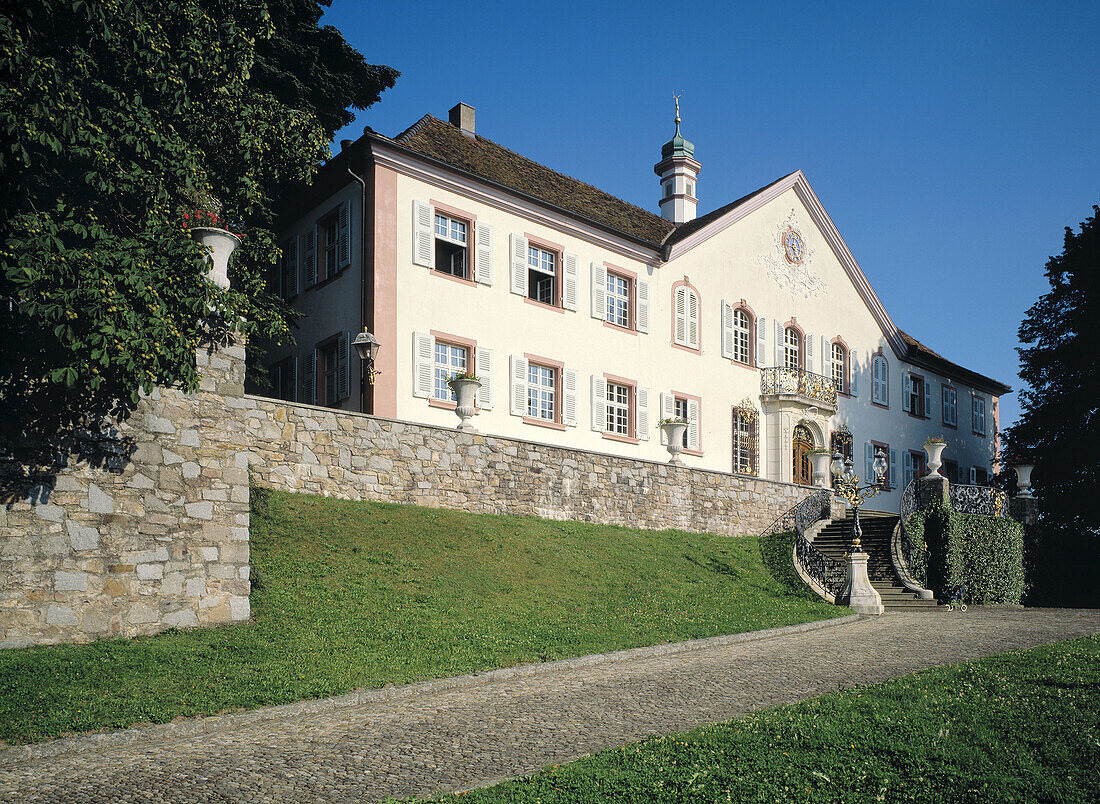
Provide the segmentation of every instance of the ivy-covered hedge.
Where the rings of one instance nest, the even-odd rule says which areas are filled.
[[[1022,525],[1009,517],[994,517],[959,513],[946,506],[915,512],[906,523],[914,548],[914,574],[924,569],[923,562],[927,556],[927,585],[942,599],[950,587],[956,584],[966,584],[968,601],[985,604],[1019,604],[1025,589],[1024,562],[1024,530]],[[923,548],[926,543],[929,549],[927,555]]]

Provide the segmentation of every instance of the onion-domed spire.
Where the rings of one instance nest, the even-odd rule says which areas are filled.
[[[660,205],[662,217],[677,224],[694,219],[698,202],[696,195],[696,179],[702,165],[694,159],[694,144],[684,138],[680,130],[679,95],[674,95],[676,112],[674,136],[661,147],[661,161],[655,165],[654,170],[661,178],[661,194]]]

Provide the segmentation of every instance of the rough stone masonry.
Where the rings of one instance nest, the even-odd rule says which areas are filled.
[[[243,394],[244,347],[233,346],[197,356],[203,384],[195,395],[165,388],[144,399],[135,415],[118,429],[138,445],[120,475],[76,462],[60,473],[47,499],[21,500],[0,509],[0,648],[156,633],[160,630],[245,622],[249,619],[249,470],[258,486],[339,497],[597,522],[645,528],[671,528],[728,535],[755,535],[811,492],[809,488],[748,477],[605,455],[250,396]]]
[[[249,494],[246,438],[243,423],[232,403],[243,398],[244,345],[226,346],[213,354],[201,349],[196,358],[203,377],[199,391],[189,395],[173,389],[156,389],[117,430],[136,444],[136,451],[120,474],[76,462],[58,474],[53,489],[40,487],[34,502],[24,499],[0,508],[0,648],[35,644],[88,641],[101,637],[152,634],[170,627],[196,627],[249,620]]]

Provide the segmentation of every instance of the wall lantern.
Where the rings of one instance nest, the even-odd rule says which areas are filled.
[[[355,337],[353,344],[360,359],[365,362],[365,375],[368,383],[374,385],[376,373],[375,367],[375,360],[381,345],[371,332],[363,331]]]

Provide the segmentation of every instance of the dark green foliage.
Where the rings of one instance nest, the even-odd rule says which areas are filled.
[[[915,512],[906,524],[915,546],[926,543],[930,551],[927,578],[929,586],[942,601],[948,589],[957,584],[966,584],[968,602],[983,604],[1019,604],[1025,588],[1023,561],[1024,539],[1023,525],[1008,517],[994,517],[959,513],[945,506]]]
[[[1089,637],[923,672],[868,687],[860,687],[678,735],[657,737],[484,789],[435,799],[490,804],[593,804],[615,802],[791,802],[795,804],[832,804],[836,802],[916,802],[943,804],[986,802],[1094,802],[1100,799],[1100,764],[1096,739],[1100,729],[1100,637]]]
[[[334,126],[346,122],[346,107],[368,105],[395,79],[392,69],[367,66],[333,28],[317,29],[318,3],[298,0],[156,0],[25,0],[0,11],[0,177],[4,192],[0,194],[0,452],[13,451],[27,464],[56,468],[38,442],[45,437],[56,448],[59,436],[129,412],[142,391],[158,386],[198,387],[194,350],[231,326],[275,340],[288,338],[288,308],[270,293],[263,278],[278,256],[273,232],[279,193],[308,181],[327,153]],[[206,281],[202,253],[182,226],[197,209],[213,207],[244,240],[231,265],[232,290],[222,291]],[[329,70],[350,70],[331,82]]]
[[[1051,289],[1030,308],[1019,329],[1021,376],[1028,386],[1019,393],[1022,411],[1019,421],[1005,431],[1006,454],[1024,456],[1034,462],[1033,486],[1038,497],[1043,550],[1058,558],[1038,576],[1043,587],[1035,591],[1047,602],[1071,602],[1088,592],[1096,602],[1096,578],[1100,569],[1100,465],[1093,457],[1100,451],[1100,418],[1097,414],[1097,390],[1100,386],[1100,229],[1095,205],[1093,215],[1081,224],[1079,233],[1066,228],[1063,253],[1048,260],[1045,271]]]
[[[761,561],[761,553],[790,555],[790,542],[773,551],[754,537],[732,538],[672,531],[647,531],[582,523],[345,501],[253,489],[251,536],[254,624],[80,645],[0,651],[0,739],[23,742],[79,731],[280,703],[524,663],[779,626],[845,615],[851,610],[806,597],[802,583],[775,579]]]

